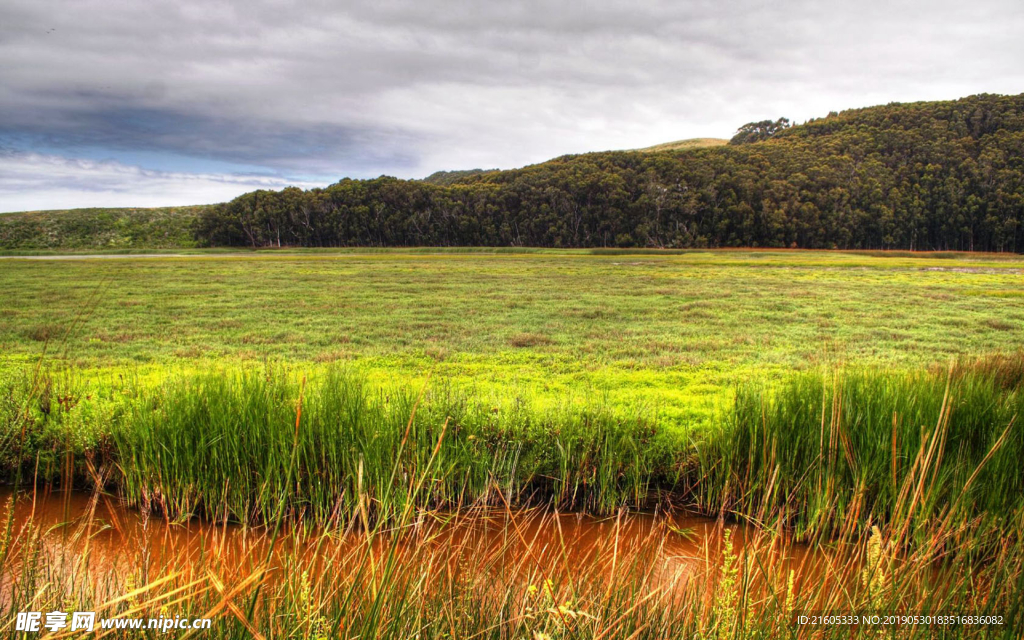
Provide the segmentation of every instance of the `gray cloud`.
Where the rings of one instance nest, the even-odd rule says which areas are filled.
[[[146,2],[6,0],[0,11],[0,139],[23,150],[70,157],[106,157],[127,162],[134,151],[230,163],[285,179],[292,175],[329,181],[341,176],[421,176],[438,169],[521,165],[570,152],[642,146],[684,137],[727,136],[744,121],[784,115],[801,120],[833,110],[892,101],[951,98],[978,92],[1023,92],[1024,6],[1015,0],[984,0],[980,2],[714,2],[390,1],[358,2],[206,1]]]
[[[414,134],[371,126],[359,127],[323,122],[303,124],[252,118],[226,118],[208,112],[125,106],[131,102],[80,96],[79,103],[68,107],[51,109],[42,114],[30,113],[19,121],[0,124],[0,138],[18,139],[48,148],[104,148],[113,151],[159,151],[300,172],[327,173],[340,164],[383,169],[407,168],[416,162],[409,150],[418,140]]]

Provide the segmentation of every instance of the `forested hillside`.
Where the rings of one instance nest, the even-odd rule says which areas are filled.
[[[408,245],[513,245],[567,247],[728,247],[880,248],[1021,251],[1024,247],[1024,96],[981,95],[955,101],[889,105],[843,112],[780,130],[757,142],[665,152],[609,152],[564,157],[518,170],[468,174],[445,186],[385,177],[369,181],[344,180],[325,189],[251,192],[206,213],[200,227],[200,241],[215,245],[261,246]]]
[[[791,127],[785,118],[746,125],[728,145],[656,151],[626,151],[567,156],[517,170],[441,172],[422,182],[383,177],[371,180],[345,179],[324,189],[249,192],[228,203],[201,210],[194,228],[194,244],[201,246],[387,246],[706,247],[780,247],[868,249],[1024,251],[1024,96],[979,95],[954,101],[897,104],[846,111]],[[8,248],[10,235],[0,215],[0,242]],[[177,234],[152,235],[154,247]]]

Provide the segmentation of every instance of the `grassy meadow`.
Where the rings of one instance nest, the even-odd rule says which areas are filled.
[[[253,529],[246,564],[203,551],[185,570],[140,559],[137,573],[92,575],[46,556],[46,532],[9,521],[0,540],[0,574],[13,575],[6,613],[35,602],[81,602],[127,615],[137,611],[216,612],[215,637],[638,638],[849,637],[849,628],[799,629],[792,618],[801,611],[1003,615],[1000,627],[915,625],[861,631],[895,637],[1015,637],[1024,624],[1024,423],[1024,258],[998,255],[744,251],[688,252],[426,251],[197,254],[183,258],[0,259],[0,478],[24,486],[77,487],[110,497],[169,528],[197,521]],[[665,548],[693,534],[660,522],[642,545],[619,549],[619,522],[637,511],[664,513],[684,508],[745,530],[743,546],[726,537],[683,560],[667,580],[662,570]],[[569,561],[564,541],[543,543],[523,535],[523,528],[565,512],[613,518],[615,535],[584,561]],[[478,552],[464,540],[433,546],[450,518],[481,526],[499,515],[523,551]],[[361,536],[334,553],[330,571],[308,550],[349,539]],[[818,558],[810,572],[782,560],[796,553]],[[288,544],[271,561],[279,535]]]
[[[641,403],[679,425],[701,420],[740,380],[836,362],[912,369],[953,357],[1016,349],[1024,322],[1024,260],[980,256],[896,257],[824,252],[699,252],[675,254],[550,252],[488,253],[389,251],[370,253],[171,257],[158,259],[6,260],[0,263],[0,341],[8,362],[34,363],[48,340],[55,341],[86,310],[61,352],[78,367],[99,371],[131,367],[142,375],[159,377],[169,369],[218,367],[270,359],[310,367],[339,361],[382,381],[421,381],[427,373],[489,392],[514,388],[559,401],[568,396],[595,396],[619,405]]]

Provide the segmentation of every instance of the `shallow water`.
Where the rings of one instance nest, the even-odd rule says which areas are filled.
[[[552,567],[583,568],[611,577],[624,562],[641,563],[662,583],[680,585],[699,572],[721,564],[727,531],[736,555],[752,545],[759,546],[761,556],[783,563],[787,575],[791,569],[798,580],[819,572],[822,556],[801,545],[780,545],[753,528],[689,514],[658,515],[634,513],[605,518],[531,510],[508,512],[490,508],[420,516],[416,522],[402,529],[378,532],[371,541],[358,527],[329,531],[307,527],[285,526],[273,549],[271,580],[303,562],[321,569],[337,564],[356,550],[369,547],[380,558],[395,548],[406,563],[422,562],[427,550],[431,562],[446,564],[448,571],[458,571],[468,565],[514,580],[529,580],[531,575],[546,574]],[[214,523],[193,519],[175,524],[126,506],[113,495],[38,490],[18,492],[13,522],[14,548],[0,578],[0,592],[8,590],[23,561],[17,552],[36,527],[51,580],[81,581],[84,574],[94,587],[102,583],[110,594],[117,592],[126,576],[137,575],[144,579],[170,570],[201,573],[213,565],[227,573],[242,575],[257,568],[269,554],[269,528]],[[0,487],[0,502],[5,505],[14,492]]]

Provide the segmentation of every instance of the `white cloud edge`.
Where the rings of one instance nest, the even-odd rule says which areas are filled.
[[[30,152],[7,151],[0,154],[0,213],[24,211],[92,207],[145,207],[194,205],[227,201],[243,193],[257,189],[279,189],[289,186],[308,188],[326,185],[276,176],[222,173],[198,173],[157,171],[115,161],[101,161]]]

